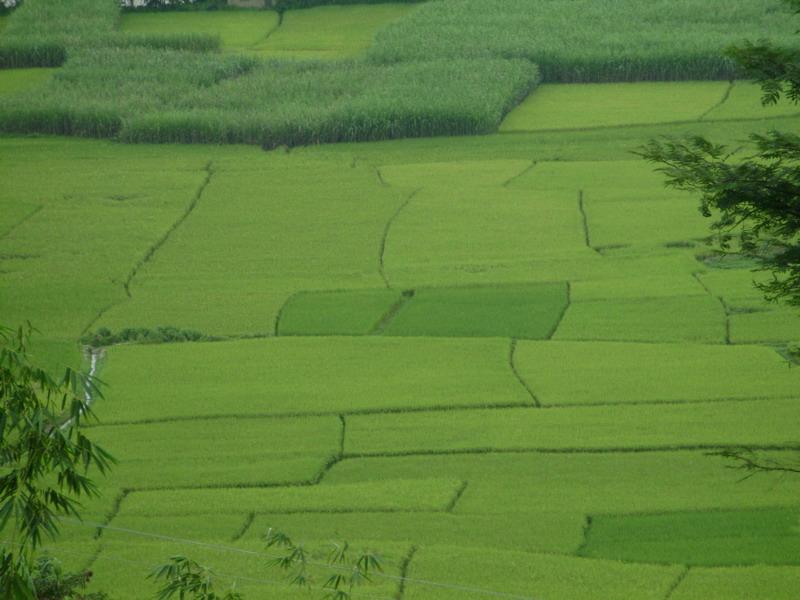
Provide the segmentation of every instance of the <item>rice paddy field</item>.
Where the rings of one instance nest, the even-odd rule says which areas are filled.
[[[88,367],[94,351],[105,395],[93,404],[100,421],[87,432],[120,461],[76,519],[63,519],[60,538],[47,547],[70,568],[94,571],[92,587],[120,600],[153,598],[157,587],[146,575],[173,554],[192,556],[249,598],[300,600],[316,596],[285,585],[262,538],[273,527],[305,542],[317,562],[332,539],[377,550],[385,570],[352,597],[400,600],[628,600],[796,600],[800,583],[800,477],[765,474],[745,479],[718,451],[746,447],[789,462],[800,453],[800,368],[786,349],[800,340],[800,311],[765,301],[753,283],[769,277],[740,256],[720,258],[707,243],[710,220],[700,216],[697,197],[664,187],[663,176],[631,152],[656,136],[699,134],[746,149],[748,133],[800,129],[800,108],[788,102],[764,109],[757,86],[735,76],[719,49],[747,37],[788,41],[796,27],[778,0],[532,2],[455,0],[263,10],[119,13],[98,0],[80,0],[82,7],[104,6],[76,29],[43,28],[36,18],[61,13],[67,0],[30,1],[0,21],[0,62],[0,88],[0,321],[11,326],[29,320],[39,329],[33,353],[48,368]],[[65,50],[64,64],[37,64],[40,49]],[[316,563],[312,573],[321,581],[331,573]]]

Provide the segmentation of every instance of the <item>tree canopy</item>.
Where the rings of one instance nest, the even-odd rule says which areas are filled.
[[[768,300],[781,300],[800,307],[800,135],[772,130],[765,134],[751,134],[752,150],[744,157],[741,150],[714,143],[701,136],[679,139],[652,140],[637,152],[646,159],[654,162],[667,177],[667,184],[676,188],[700,193],[701,211],[705,216],[717,218],[711,227],[722,250],[740,252],[757,260],[762,268],[772,274],[771,280],[758,284]],[[800,104],[800,48],[783,48],[766,41],[746,43],[728,50],[727,54],[739,64],[743,76],[752,79],[761,86],[763,105],[774,104],[781,100]],[[800,0],[786,0],[796,13],[800,13]]]

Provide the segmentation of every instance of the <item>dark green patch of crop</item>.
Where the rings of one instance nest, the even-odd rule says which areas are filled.
[[[582,556],[640,562],[685,564],[695,566],[715,566],[769,564],[800,564],[800,510],[792,508],[674,512],[670,513],[629,515],[602,515],[592,517],[585,544],[579,552]]]
[[[386,328],[386,335],[443,336],[462,337],[508,337],[534,339],[546,339],[554,331],[568,303],[567,285],[563,283],[538,283],[513,285],[421,289]]]

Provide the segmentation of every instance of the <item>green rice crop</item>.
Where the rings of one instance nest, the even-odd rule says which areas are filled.
[[[427,478],[423,479],[395,480],[387,479],[378,482],[298,487],[249,489],[235,488],[153,491],[133,492],[126,498],[122,514],[128,516],[173,516],[223,514],[273,511],[278,512],[396,511],[404,510],[433,511],[444,510],[460,485],[460,480]]]
[[[445,600],[480,600],[487,597],[486,593],[469,591],[467,587],[488,588],[499,593],[535,598],[568,598],[576,600],[593,600],[597,598],[617,598],[628,597],[646,600],[661,600],[682,567],[668,567],[632,565],[611,561],[588,561],[573,557],[478,549],[433,546],[422,549],[415,558],[409,575],[414,579],[459,582],[461,589],[435,591],[435,598]],[[423,600],[431,597],[432,589],[421,583],[409,581],[404,598],[411,600]],[[480,570],[474,567],[480,563]]]
[[[382,63],[437,58],[502,56],[524,58],[540,64],[545,82],[579,82],[665,80],[728,79],[735,73],[732,62],[722,56],[723,49],[746,38],[769,37],[779,43],[792,43],[794,30],[788,11],[779,0],[727,0],[721,5],[700,0],[572,0],[545,0],[533,3],[527,0],[445,0],[425,4],[406,18],[382,30],[369,54],[371,60]]]
[[[478,337],[488,336],[539,339],[547,338],[555,329],[561,316],[567,305],[567,287],[562,283],[456,288],[424,288],[416,291],[414,296],[389,323],[385,330],[386,335],[419,336]]]
[[[800,370],[789,369],[784,359],[772,349],[754,346],[721,346],[678,344],[653,344],[585,342],[523,342],[518,345],[517,365],[521,374],[545,404],[567,405],[580,404],[738,399],[791,396],[795,394],[800,380]]]
[[[795,434],[800,405],[796,400],[780,399],[677,405],[564,408],[552,409],[523,408],[415,413],[392,415],[354,415],[347,418],[346,453],[355,455],[456,452],[490,450],[575,450],[666,448],[682,446],[743,446],[783,445]]]
[[[707,295],[699,296],[601,300],[571,303],[553,338],[563,340],[650,341],[712,343],[723,343],[726,338],[726,311],[717,299]]]
[[[616,267],[615,272],[575,282],[571,284],[571,300],[577,302],[585,302],[601,300],[620,299],[630,300],[645,298],[659,298],[679,296],[704,296],[709,294],[691,274],[691,270],[697,267],[697,261],[692,257],[681,253],[677,255],[667,254],[636,259],[629,257],[612,258],[607,256],[609,262]]]
[[[707,114],[705,118],[709,120],[722,119],[749,118],[764,118],[793,115],[797,114],[800,110],[796,105],[787,101],[782,101],[775,105],[764,106],[761,104],[762,94],[761,87],[752,82],[737,81],[733,85],[726,100]]]
[[[711,566],[769,564],[797,564],[800,560],[800,533],[797,528],[800,512],[797,508],[774,508],[772,509],[690,512],[625,515],[593,515],[586,543],[579,552],[582,556],[641,562]]]
[[[797,442],[797,372],[772,348],[715,344],[530,341],[377,337],[282,338],[108,348],[100,367],[107,397],[94,406],[104,424],[90,431],[122,461],[84,510],[86,521],[261,552],[263,530],[273,525],[321,550],[317,542],[343,538],[381,551],[393,576],[414,545],[408,575],[538,597],[661,598],[684,576],[671,599],[792,598],[799,578],[797,567],[679,568],[578,556],[588,517],[734,510],[745,514],[798,505],[799,480],[766,476],[747,479],[704,449],[721,443],[793,447]],[[734,343],[767,332],[778,348],[793,334],[788,311],[761,303],[747,262],[703,257],[709,250],[684,244],[703,232],[691,199],[663,189],[661,176],[628,153],[649,136],[695,132],[738,144],[748,131],[798,126],[795,116],[757,121],[705,121],[578,130],[330,145],[264,152],[255,147],[125,145],[93,140],[0,137],[0,315],[31,319],[47,333],[35,351],[52,365],[80,359],[77,343],[83,329],[174,326],[212,337],[271,335],[293,322],[299,330],[343,327],[364,332],[408,289],[418,292],[395,317],[400,319],[428,290],[454,302],[475,285],[490,298],[497,290],[560,289],[569,281],[572,306],[560,332],[680,339],[693,332],[720,342],[726,302]],[[188,554],[227,576],[239,576],[240,590],[256,598],[301,600],[302,595],[242,578],[280,579],[264,567],[265,559],[108,529],[96,540],[94,524],[64,524],[64,538],[52,551],[82,570],[95,555],[96,589],[114,590],[121,599],[138,600],[152,590],[144,575],[171,554]],[[665,541],[638,551],[633,559],[681,561],[687,543]],[[737,544],[742,550],[762,545],[776,519],[753,517]],[[476,331],[499,331],[507,312],[472,305]],[[469,597],[468,592],[421,587],[408,582],[404,594],[432,600]],[[450,324],[435,303],[414,320],[428,330]],[[256,65],[247,74],[200,87],[202,93],[232,85],[264,68]],[[709,560],[737,550],[715,544],[710,525],[706,535]],[[362,591],[388,598],[398,594],[396,579]],[[578,193],[582,190],[589,232],[587,246]],[[209,55],[207,64],[222,64],[236,57]],[[772,557],[790,554],[775,542]]]
[[[250,49],[266,39],[279,24],[278,14],[273,11],[177,11],[173,12],[126,12],[121,16],[119,30],[125,34],[152,36],[163,35],[171,36],[185,34],[205,35],[219,38],[223,51],[242,51]]]
[[[175,427],[175,423],[157,423],[100,427],[92,429],[92,439],[118,458],[119,463],[110,477],[103,481],[103,486],[118,484],[129,489],[175,488],[186,487],[312,482],[328,460],[339,452],[341,424],[336,417],[301,420],[271,420],[253,419],[244,421],[233,419],[198,420]],[[208,445],[213,442],[215,450],[213,457],[208,455]]]
[[[594,193],[591,189],[583,193],[589,240],[593,247],[602,249],[606,247],[684,243],[703,240],[709,236],[711,220],[703,217],[699,212],[697,199],[690,195],[652,201],[647,201],[647,190],[641,190],[641,199],[616,201],[601,199],[595,200]]]
[[[0,95],[13,94],[35,87],[42,84],[48,80],[56,70],[47,68],[40,68],[32,69],[0,69]]]
[[[257,415],[296,413],[330,413],[371,410],[377,411],[431,407],[476,406],[491,404],[530,404],[530,398],[514,377],[508,366],[508,343],[503,340],[406,339],[402,338],[288,338],[204,344],[188,344],[115,347],[110,351],[103,375],[110,388],[108,401],[96,407],[104,423],[137,420],[156,420],[167,417],[195,418],[206,415]]]
[[[703,451],[614,452],[606,451],[594,453],[494,453],[376,457],[342,461],[325,477],[328,484],[367,482],[375,479],[375,472],[384,480],[408,478],[423,472],[429,478],[455,477],[469,484],[452,512],[467,518],[472,514],[496,517],[498,528],[526,528],[529,521],[549,518],[550,514],[646,513],[697,510],[791,507],[796,506],[800,483],[797,478],[755,477],[742,481],[741,471],[724,468],[731,462]],[[785,460],[797,454],[785,454],[774,458]],[[577,429],[569,429],[569,435],[579,436]]]
[[[2,140],[0,207],[0,311],[4,323],[34,322],[43,335],[35,338],[37,350],[51,367],[80,364],[77,341],[84,329],[102,310],[126,297],[123,284],[132,267],[178,218],[203,180],[205,159],[186,153],[177,157],[173,148],[165,147],[143,151],[105,143],[82,144],[73,140],[17,140]],[[59,294],[51,293],[53,282],[58,281]],[[75,269],[75,260],[80,260],[81,268]]]
[[[500,127],[500,132],[531,131],[554,129],[579,129],[662,122],[695,121],[724,99],[730,84],[723,82],[661,82],[606,84],[579,84],[545,85],[539,88],[509,114]],[[757,111],[757,104],[749,103],[747,111],[738,116],[747,116]]]
[[[559,191],[569,192],[575,195],[576,203],[579,190],[585,191],[587,203],[630,200],[634,201],[655,200],[673,200],[686,197],[664,187],[663,177],[652,165],[642,160],[631,160],[629,151],[626,160],[603,160],[599,158],[588,160],[577,159],[568,161],[546,160],[538,162],[534,168],[514,179],[508,186],[512,189],[554,192]],[[506,140],[517,136],[501,136]]]
[[[547,518],[526,519],[525,527],[498,527],[497,517],[476,514],[464,515],[441,512],[432,513],[406,512],[379,513],[360,512],[328,514],[258,514],[244,539],[255,541],[270,527],[283,531],[292,531],[299,539],[345,539],[370,538],[376,546],[389,542],[414,544],[424,546],[447,544],[456,546],[505,550],[513,548],[530,552],[549,552],[572,553],[582,540],[585,518],[582,514],[547,513]]]
[[[450,160],[446,162],[424,162],[401,164],[388,164],[380,167],[380,172],[383,179],[392,186],[411,189],[428,188],[471,187],[499,187],[521,175],[532,168],[532,160]]]
[[[117,600],[139,600],[156,596],[159,588],[159,582],[146,578],[155,567],[175,555],[189,556],[212,569],[215,590],[227,590],[232,586],[246,598],[257,598],[261,600],[308,600],[310,590],[288,584],[279,568],[269,565],[269,559],[277,557],[277,552],[265,553],[263,541],[237,544],[237,549],[244,552],[234,552],[172,541],[144,539],[129,535],[113,534],[113,539],[103,541],[103,552],[92,565],[95,572],[90,589],[96,591],[113,589]],[[376,578],[372,584],[357,589],[353,594],[354,598],[371,594],[390,599],[397,589],[397,579]],[[388,545],[379,549],[386,563],[385,572],[389,577],[399,578],[399,565],[408,550],[407,546]],[[332,549],[330,539],[318,540],[303,540],[312,562],[323,563]],[[319,587],[331,574],[331,569],[311,566],[308,572]],[[361,550],[363,546],[360,538],[351,538],[354,550]],[[215,521],[218,515],[206,515],[206,521]],[[367,545],[368,549],[378,552],[378,548]],[[219,541],[230,544],[230,539]]]
[[[486,284],[501,281],[509,282],[530,281],[531,263],[535,260],[553,260],[557,258],[574,258],[587,263],[587,269],[594,256],[586,246],[579,212],[577,191],[572,193],[533,193],[494,187],[473,188],[468,185],[451,185],[448,189],[427,188],[416,194],[393,222],[386,246],[385,265],[390,280],[403,288],[448,284]],[[551,281],[564,279],[553,273],[547,278]]]
[[[292,296],[281,311],[278,335],[365,335],[371,333],[383,317],[402,296],[396,291],[383,289],[381,290],[365,290],[322,292],[302,292]]]
[[[373,169],[367,164],[351,166],[352,160],[295,160],[291,154],[255,152],[240,156],[239,151],[212,164],[213,175],[191,215],[159,250],[158,259],[143,265],[130,285],[132,297],[111,309],[98,324],[116,330],[129,326],[156,327],[166,323],[215,335],[272,335],[279,310],[290,297],[300,290],[375,289],[384,285],[379,273],[380,244],[385,225],[402,201],[402,194],[381,185]],[[217,233],[221,230],[236,232],[236,242],[232,245]],[[205,305],[203,312],[186,311],[186,306]]]
[[[351,57],[361,53],[372,44],[375,33],[384,26],[405,16],[414,8],[411,3],[381,4],[372,3],[368,5],[324,6],[302,10],[291,10],[284,12],[280,25],[265,41],[254,46],[253,50],[264,56],[279,58],[293,58],[316,59]]]
[[[800,567],[755,566],[751,567],[719,568],[715,569],[703,568],[691,569],[684,580],[671,597],[675,600],[690,600],[700,598],[707,600],[748,600],[758,597],[768,598],[772,600],[793,600],[796,596],[797,582],[800,577]]]
[[[792,342],[800,340],[800,316],[795,308],[766,310],[754,312],[733,313],[730,317],[731,338],[734,343],[769,343]]]

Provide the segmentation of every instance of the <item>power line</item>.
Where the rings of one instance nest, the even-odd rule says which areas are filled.
[[[189,539],[119,527],[101,523],[68,519],[66,521],[90,527],[99,528],[117,532],[206,548],[225,552],[229,552],[253,556],[260,556],[268,558],[282,558],[279,556],[261,551],[251,550]],[[484,588],[405,577],[376,572],[372,575],[395,581],[401,581],[426,586],[471,593],[498,598],[504,598],[508,600],[536,600],[532,597],[520,595]],[[337,567],[326,563],[309,561],[307,564],[330,570],[342,570]]]

